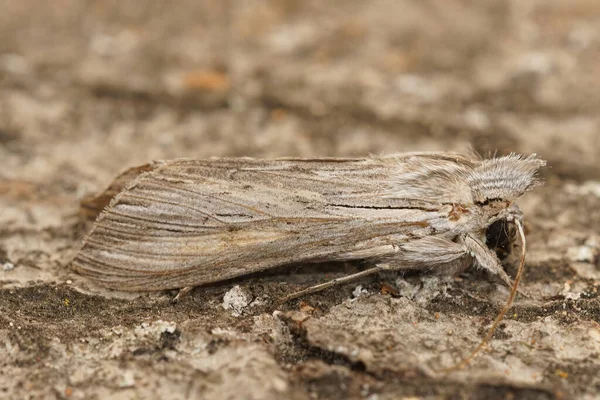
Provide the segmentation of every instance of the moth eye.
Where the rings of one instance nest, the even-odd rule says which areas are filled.
[[[503,219],[494,222],[488,227],[485,233],[487,246],[494,251],[501,260],[506,258],[510,254],[512,245],[515,239],[516,233],[514,224]]]

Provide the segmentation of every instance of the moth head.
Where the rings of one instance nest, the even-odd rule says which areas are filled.
[[[523,215],[521,210],[516,204],[512,203],[507,207],[503,208],[499,213],[490,217],[489,223],[484,233],[485,242],[489,248],[493,250],[501,260],[507,257],[511,252],[512,246],[515,241],[517,231],[516,220],[523,224]]]
[[[516,154],[511,154],[506,156],[484,160],[470,172],[467,178],[471,191],[472,198],[474,203],[483,206],[506,202],[510,204],[517,198],[527,191],[532,189],[544,183],[537,175],[539,170],[546,165],[545,161],[540,159],[534,154],[527,157]]]
[[[516,235],[516,226],[514,222],[510,222],[505,219],[499,219],[489,225],[485,232],[485,242],[488,247],[496,253],[500,260],[505,259],[511,252],[513,243],[514,243]]]

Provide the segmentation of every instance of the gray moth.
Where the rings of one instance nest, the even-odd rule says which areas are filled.
[[[498,277],[507,285],[512,285],[490,243],[486,243],[486,232],[498,222],[521,225],[523,216],[514,200],[542,183],[537,174],[546,163],[535,155],[525,156],[515,154],[487,159],[447,152],[421,152],[363,158],[281,159],[229,158],[157,161],[131,169],[119,176],[105,192],[84,204],[82,210],[87,217],[97,217],[72,265],[78,273],[108,288],[129,291],[150,291],[197,286],[238,277],[284,265],[330,261],[366,260],[373,265],[371,269],[299,292],[305,294],[383,270],[435,270],[451,275],[473,264]]]

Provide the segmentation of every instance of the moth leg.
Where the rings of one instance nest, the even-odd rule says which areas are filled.
[[[446,238],[437,236],[430,236],[414,240],[398,245],[399,251],[388,261],[393,267],[389,269],[396,271],[405,270],[434,271],[437,273],[452,275],[462,272],[471,264],[473,259],[469,255],[469,251],[463,243],[457,243]]]
[[[177,303],[178,302],[182,299],[188,296],[188,294],[196,287],[192,286],[188,286],[180,289],[178,293],[172,301],[173,303]]]
[[[306,295],[315,293],[333,287],[354,281],[366,276],[372,275],[385,270],[389,270],[390,266],[387,264],[379,264],[374,267],[357,273],[334,279],[293,293],[281,299],[279,303],[282,304],[286,302]]]
[[[497,275],[508,287],[512,287],[513,283],[511,279],[504,270],[500,261],[494,252],[485,245],[482,241],[470,234],[466,234],[464,238],[464,244],[469,252],[476,260],[481,267],[494,275]]]

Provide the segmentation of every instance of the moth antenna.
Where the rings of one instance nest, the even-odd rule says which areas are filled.
[[[476,355],[485,347],[492,337],[506,314],[509,310],[516,295],[518,286],[525,266],[526,248],[526,241],[524,231],[521,222],[517,219],[514,220],[517,227],[522,245],[522,252],[518,270],[508,299],[505,305],[498,315],[484,338],[476,348],[465,358],[451,367],[440,370],[441,373],[449,373],[460,369],[469,364]]]

